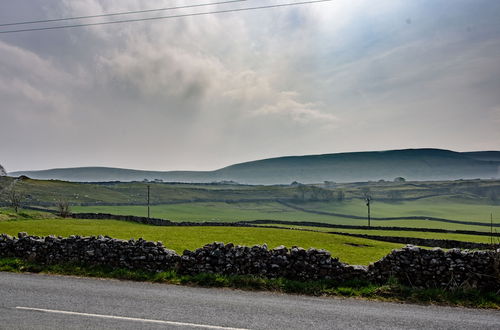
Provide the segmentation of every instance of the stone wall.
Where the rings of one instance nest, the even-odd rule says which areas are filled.
[[[158,226],[229,226],[246,227],[250,227],[253,225],[244,223],[236,222],[179,222],[167,220],[166,219],[154,218],[142,217],[130,215],[121,215],[102,213],[72,213],[71,217],[79,219],[112,220],[116,220],[139,223]]]
[[[213,273],[229,275],[253,275],[271,278],[281,277],[299,280],[314,280],[329,279],[341,282],[350,279],[365,279],[373,282],[384,283],[392,277],[402,283],[417,287],[444,288],[468,287],[497,292],[500,288],[500,251],[467,251],[455,249],[448,251],[439,249],[429,250],[411,246],[396,250],[369,266],[353,266],[341,262],[336,258],[332,258],[329,252],[324,250],[280,247],[268,249],[266,245],[249,247],[237,246],[233,244],[213,243],[193,251],[185,250],[181,257],[173,251],[164,248],[162,244],[143,240],[120,240],[107,237],[87,237],[71,236],[67,238],[49,236],[45,237],[29,236],[25,233],[19,233],[17,238],[4,234],[0,235],[0,257],[17,257],[44,264],[69,263],[93,265],[103,265],[156,272],[174,269],[183,274]]]
[[[99,265],[150,271],[163,271],[175,268],[180,258],[175,251],[165,249],[161,242],[153,242],[142,240],[121,240],[103,236],[89,237],[71,236],[67,238],[49,236],[43,237],[29,236],[25,233],[19,233],[17,239],[4,234],[0,235],[0,257],[17,257],[43,264],[71,263],[91,265]]]
[[[332,224],[316,222],[302,221],[267,220],[253,220],[251,221],[244,221],[241,223],[250,224],[268,224],[272,225],[274,224],[296,226],[318,227],[329,228],[354,229],[370,230],[377,231],[375,230],[394,231],[415,231],[417,228],[407,227],[383,226],[374,226],[368,227],[365,225],[350,225]],[[434,228],[424,228],[418,227],[418,232],[450,233],[474,235],[500,237],[500,232],[496,232],[496,231],[492,233],[484,231],[456,230],[450,230]]]
[[[470,249],[496,249],[500,248],[500,244],[495,244],[480,243],[451,240],[436,239],[422,238],[406,237],[392,236],[372,235],[364,234],[357,234],[341,232],[329,232],[329,233],[342,235],[356,237],[389,242],[406,244],[423,246],[430,247],[437,247],[449,249],[453,248]]]
[[[471,251],[456,249],[445,251],[439,248],[431,250],[421,248],[414,246],[407,246],[402,249],[394,250],[389,254],[368,267],[368,272],[373,282],[386,282],[391,276],[397,279],[402,283],[416,287],[437,288],[453,288],[457,287],[476,288],[498,292],[500,288],[500,251]]]
[[[311,249],[306,250],[299,247],[293,247],[289,249],[283,246],[272,249],[268,249],[266,245],[249,247],[243,246],[235,246],[231,243],[212,243],[193,251],[185,250],[182,256],[179,271],[184,274],[211,273],[230,275],[254,275],[272,278],[282,277],[290,279],[303,280],[333,279],[342,281],[350,278],[355,274],[363,275],[366,271],[365,267],[359,266],[350,266],[341,262],[336,258],[332,258],[329,252],[325,250]]]

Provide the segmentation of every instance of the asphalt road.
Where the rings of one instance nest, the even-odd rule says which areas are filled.
[[[0,329],[191,329],[340,329],[500,329],[500,311],[375,302],[349,299],[321,298],[258,292],[247,292],[238,290],[197,288],[170,285],[57,276],[5,273],[0,272]]]

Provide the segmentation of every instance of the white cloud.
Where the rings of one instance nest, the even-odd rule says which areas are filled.
[[[273,104],[267,104],[257,109],[254,113],[254,115],[263,116],[276,115],[282,119],[290,118],[294,121],[299,123],[306,124],[313,122],[321,125],[331,125],[337,122],[338,119],[333,115],[319,111],[318,109],[318,105],[313,103],[301,103],[295,100],[296,93],[286,92],[282,92],[278,94],[279,99]]]

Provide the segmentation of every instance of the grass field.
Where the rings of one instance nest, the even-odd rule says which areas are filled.
[[[328,207],[332,206],[341,191],[347,200],[355,201],[355,212],[359,211],[360,215],[364,215],[363,204],[361,199],[368,190],[375,201],[393,201],[410,200],[427,196],[443,196],[447,202],[488,204],[493,202],[500,208],[500,180],[474,180],[411,182],[369,182],[314,184],[316,185],[277,185],[273,186],[226,184],[194,184],[138,182],[80,183],[54,180],[39,180],[29,179],[17,180],[11,177],[0,177],[0,191],[14,185],[16,190],[23,193],[27,198],[26,202],[35,205],[53,205],[58,199],[65,199],[73,205],[91,205],[128,204],[132,205],[145,204],[147,200],[147,186],[150,185],[150,196],[152,204],[163,204],[172,202],[213,201],[234,201],[263,200],[274,201],[279,199],[286,200],[298,199],[303,201],[322,200],[329,200]],[[483,210],[479,209],[479,213],[465,214],[463,216],[482,219]],[[460,210],[453,207],[452,213]],[[424,204],[431,201],[426,198]],[[400,211],[397,209],[388,211]]]
[[[95,212],[125,215],[147,216],[147,209],[146,204],[147,184],[151,185],[151,216],[176,221],[203,222],[230,222],[260,220],[303,221],[345,225],[367,226],[365,217],[367,210],[364,200],[359,197],[368,189],[374,198],[371,207],[372,217],[390,218],[418,216],[440,218],[477,223],[489,223],[491,213],[495,224],[500,223],[500,203],[487,198],[489,192],[498,190],[499,180],[483,180],[399,183],[377,182],[306,186],[301,185],[259,186],[204,184],[147,183],[138,182],[128,183],[85,184],[58,181],[50,181],[25,179],[16,183],[16,188],[25,194],[25,205],[54,207],[55,200],[66,199],[72,206],[72,212]],[[270,247],[281,245],[326,248],[346,262],[365,264],[382,256],[396,245],[382,242],[360,243],[371,246],[362,248],[350,246],[345,243],[365,240],[321,233],[263,228],[198,228],[153,227],[123,222],[80,220],[57,220],[50,214],[21,210],[20,215],[9,211],[0,211],[0,232],[16,233],[22,231],[40,235],[56,234],[66,236],[71,234],[90,235],[107,235],[120,238],[143,237],[147,239],[164,241],[167,246],[181,252],[186,248],[192,249],[214,241],[232,242],[246,245],[268,243]],[[372,219],[372,226],[415,228],[412,232],[350,230],[332,229],[326,230],[379,235],[445,239],[489,243],[489,237],[467,235],[418,232],[419,228],[480,231],[489,232],[491,227],[471,224],[448,223],[436,220],[414,219],[380,220]],[[333,198],[340,191],[344,191],[346,199],[340,203],[335,197],[329,201],[311,201],[314,192],[323,192],[331,190]],[[0,188],[14,184],[14,178],[1,177]],[[362,217],[358,219],[314,212],[327,212]],[[304,210],[282,205],[276,200],[284,200]],[[122,206],[112,206],[113,203],[130,204]],[[434,196],[418,199],[413,199],[421,196]],[[4,194],[3,205],[7,205]],[[399,197],[391,200],[392,195]]]
[[[371,211],[372,217],[397,217],[424,216],[464,221],[481,222],[490,222],[490,214],[494,214],[498,218],[500,215],[500,205],[468,200],[453,199],[443,196],[408,201],[394,202],[389,203],[374,200],[371,206]],[[306,203],[300,207],[312,210],[347,214],[359,216],[366,216],[366,207],[363,200],[355,199],[337,203]]]
[[[366,225],[367,221],[363,219],[354,219],[336,216],[317,214],[294,209],[276,202],[260,202],[232,203],[213,202],[209,203],[190,203],[151,205],[151,216],[176,221],[191,221],[198,222],[207,221],[228,222],[261,220],[305,221],[347,225]],[[440,204],[435,201],[425,204],[420,200],[398,204],[393,204],[378,202],[373,203],[373,216],[390,217],[417,215],[423,214],[428,208],[433,217],[439,216],[450,219],[461,218],[464,222],[473,217],[466,217],[462,214],[486,214],[489,210],[496,215],[500,214],[500,207],[495,205],[462,204],[444,203]],[[489,231],[490,227],[484,226],[449,223],[432,220],[404,219],[400,220],[372,220],[372,226],[395,226],[415,228],[435,228],[455,230]],[[323,211],[341,213],[363,216],[366,211],[366,207],[362,200],[353,200],[340,203],[305,203],[296,205],[312,211]],[[108,213],[126,215],[147,216],[147,206],[74,206],[72,212],[85,212]],[[486,217],[481,219],[477,216],[478,222],[486,222],[490,221]],[[494,221],[499,224],[500,220],[495,216]],[[417,214],[410,214],[413,210]]]
[[[375,261],[387,254],[393,249],[403,245],[322,233],[264,228],[210,227],[159,227],[112,220],[42,219],[44,220],[6,220],[0,221],[0,232],[14,235],[22,231],[38,236],[55,235],[65,236],[74,235],[88,236],[107,235],[115,238],[126,239],[142,237],[147,240],[162,241],[166,247],[182,253],[184,249],[195,249],[215,241],[249,246],[267,243],[270,249],[280,245],[290,247],[295,245],[305,248],[313,247],[326,249],[342,261],[352,264],[367,264]]]
[[[150,207],[151,211],[151,217],[163,218],[175,221],[188,221],[201,222],[205,221],[234,222],[248,220],[268,219],[271,220],[307,221],[329,222],[333,221],[340,222],[347,224],[353,221],[349,219],[333,217],[326,215],[320,215],[299,211],[288,207],[276,202],[257,202],[235,203],[214,202],[206,203],[191,203],[171,204],[153,205]],[[142,216],[147,216],[147,206],[76,206],[72,208],[73,212],[94,212]]]
[[[491,238],[489,236],[446,233],[438,233],[415,231],[403,231],[381,230],[347,229],[339,228],[316,227],[273,224],[274,225],[259,225],[262,227],[267,227],[269,226],[286,228],[310,230],[324,232],[335,232],[359,234],[402,237],[424,238],[435,239],[454,240],[467,242],[490,243]],[[493,237],[493,243],[500,243],[500,237]]]

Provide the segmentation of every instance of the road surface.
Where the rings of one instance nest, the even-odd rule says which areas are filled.
[[[171,285],[47,275],[0,273],[0,329],[204,329],[216,329],[220,330],[239,329],[399,329],[500,329],[500,311],[376,302],[351,299],[323,298],[260,292],[249,292],[226,289],[198,288]]]

